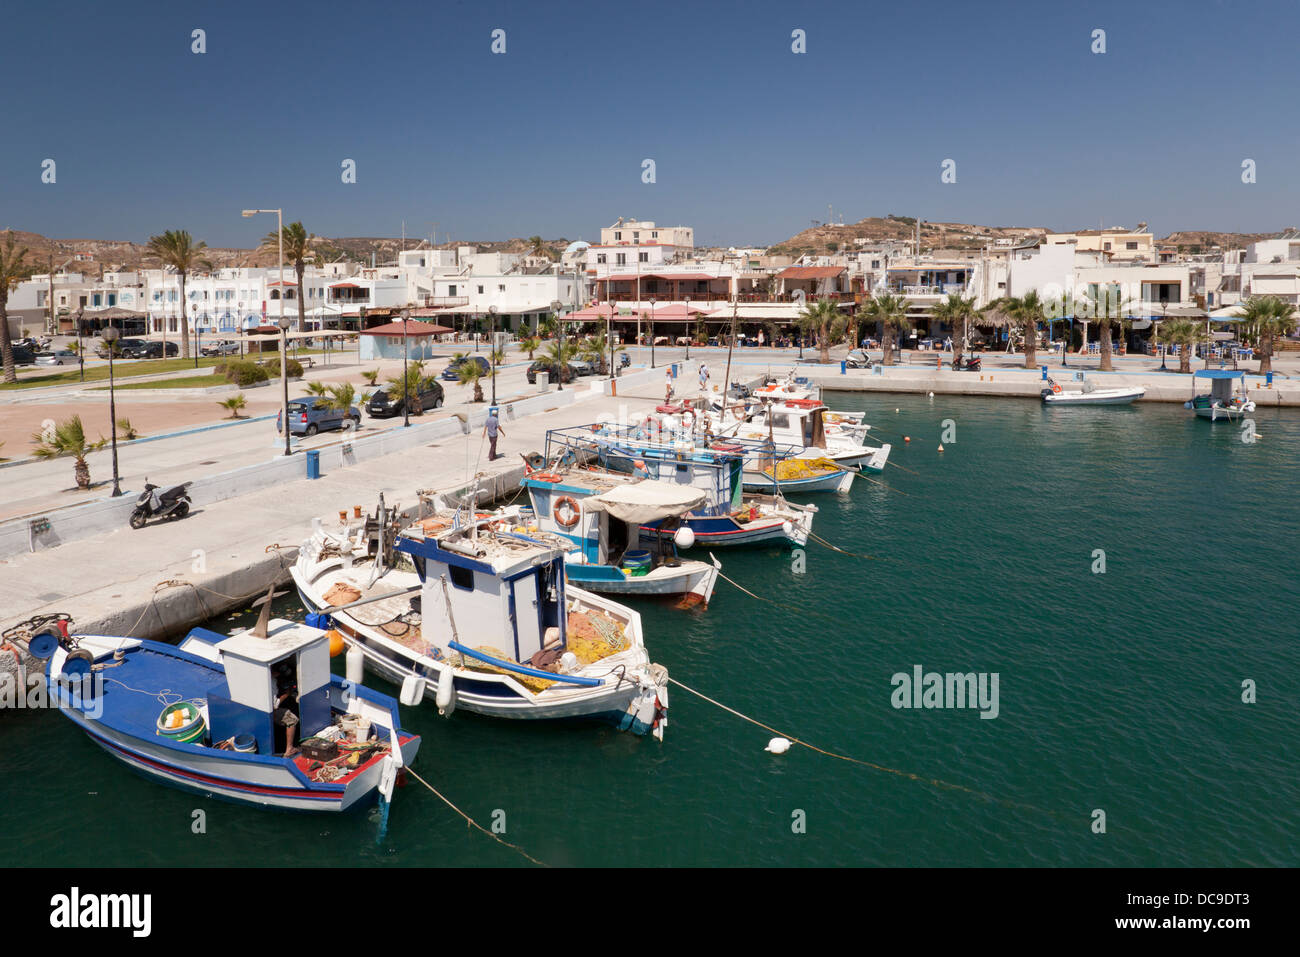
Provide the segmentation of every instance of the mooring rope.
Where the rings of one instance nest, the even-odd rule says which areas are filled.
[[[484,828],[463,811],[456,806],[411,768],[407,766],[406,771],[449,807],[466,820],[468,826],[472,826],[495,841],[515,851],[532,863],[542,867],[549,867],[545,863],[531,856],[519,846],[505,840]]]
[[[933,786],[942,790],[958,791],[1005,806],[1035,811],[1059,818],[1060,813],[1023,803],[995,798],[991,795],[967,786],[945,781],[937,778],[930,778],[911,772],[883,765],[824,749],[803,740],[787,732],[780,731],[718,701],[686,685],[676,678],[669,676],[669,681],[686,691],[745,721],[818,753],[840,760]]]
[[[842,548],[831,543],[825,539],[809,530],[808,537],[812,540],[832,550],[854,558],[878,561],[884,561],[897,562],[897,559],[884,558],[877,556],[855,553]]]
[[[843,625],[843,619],[809,608],[805,608],[781,602],[773,599],[758,595],[731,579],[719,570],[717,574],[719,578],[727,582],[754,599],[768,603],[787,610],[799,615],[809,615],[821,618],[839,625]]]

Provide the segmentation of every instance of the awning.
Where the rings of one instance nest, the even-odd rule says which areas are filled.
[[[702,505],[705,499],[705,493],[689,486],[651,480],[647,480],[632,485],[620,486],[610,491],[584,499],[582,504],[591,512],[604,511],[619,520],[633,524],[645,524],[684,514]]]
[[[435,335],[452,333],[456,330],[447,327],[416,321],[403,322],[397,321],[362,330],[362,335],[393,336],[400,337],[408,334],[413,338],[421,338]]]
[[[797,267],[793,266],[785,268],[782,272],[777,274],[777,278],[784,279],[798,279],[813,280],[834,278],[846,272],[846,267],[836,267],[832,266],[820,267]]]

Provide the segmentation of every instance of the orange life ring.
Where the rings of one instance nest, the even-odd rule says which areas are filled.
[[[553,516],[558,525],[564,528],[571,528],[577,525],[581,517],[581,508],[577,501],[571,496],[561,496],[555,500],[552,511]],[[562,513],[562,509],[566,509],[569,515],[567,519]]]
[[[1056,394],[1061,393],[1061,388],[1059,384],[1054,383],[1052,387],[1052,392]]]

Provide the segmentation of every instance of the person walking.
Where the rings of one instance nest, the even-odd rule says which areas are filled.
[[[709,373],[706,363],[701,362],[698,369],[699,384],[701,392],[706,392],[708,383]]]
[[[498,436],[504,434],[504,430],[501,428],[496,407],[492,407],[486,420],[484,432],[489,441],[489,461],[494,461],[497,457],[497,444]]]

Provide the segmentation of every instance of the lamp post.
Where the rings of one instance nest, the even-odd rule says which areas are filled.
[[[657,300],[657,297],[651,297],[650,302],[651,308],[649,325],[650,331],[649,333],[651,341],[651,365],[652,371],[655,367],[655,354],[654,349],[655,345],[654,326],[654,317]]]
[[[410,382],[407,367],[409,352],[409,328],[408,324],[410,314],[409,309],[403,309],[401,315],[403,330],[403,405],[404,427],[409,427]]]
[[[120,488],[116,436],[116,427],[113,360],[117,341],[120,334],[117,328],[111,325],[104,329],[102,336],[107,348],[110,372],[110,410],[112,445],[113,490],[111,494],[115,497],[122,495]]]
[[[79,307],[76,312],[74,317],[77,331],[78,347],[77,351],[78,357],[80,375],[80,379],[84,382],[84,357],[82,343],[82,322],[84,315],[84,309]]]
[[[690,360],[689,349],[691,343],[692,333],[690,322],[690,308],[691,300],[689,295],[685,297],[686,315],[686,321],[687,339],[685,360],[688,364]]]
[[[492,405],[495,406],[497,401],[495,388],[496,382],[496,356],[497,352],[496,329],[496,320],[498,313],[498,307],[492,304],[488,309],[491,321],[490,354],[492,389]]]
[[[558,341],[558,350],[557,375],[559,383],[556,391],[563,391],[563,374],[565,361],[564,356],[564,325],[559,313],[564,304],[557,299],[552,301],[551,305],[552,313],[556,318],[557,322]]]
[[[278,272],[280,295],[278,302],[279,315],[277,325],[281,332],[281,374],[283,389],[282,418],[285,438],[285,456],[291,455],[291,433],[288,412],[287,357],[287,331],[290,326],[283,313],[284,299],[283,240],[282,209],[244,209],[241,216],[248,218],[260,213],[275,213],[277,217],[277,234],[279,258]]]

